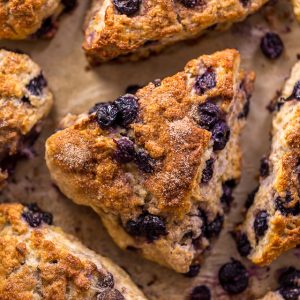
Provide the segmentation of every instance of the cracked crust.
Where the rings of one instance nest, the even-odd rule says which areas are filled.
[[[260,185],[253,204],[248,211],[245,222],[238,230],[246,234],[251,244],[252,249],[248,257],[253,263],[260,265],[268,265],[285,251],[294,247],[300,243],[299,191],[300,189],[299,175],[300,153],[300,102],[291,95],[296,84],[300,79],[300,63],[298,62],[293,69],[291,75],[286,84],[278,101],[281,103],[279,111],[275,112],[273,117],[272,144],[269,159],[269,175],[260,179]],[[263,236],[256,241],[254,230],[254,222],[256,213],[261,210],[265,210],[268,214],[268,227]],[[282,213],[278,206],[278,197],[287,209],[293,209],[293,213]],[[284,101],[284,99],[289,99],[289,101]]]
[[[240,158],[239,135],[246,119],[239,116],[250,96],[254,79],[254,73],[245,73],[239,70],[240,56],[236,50],[226,50],[212,55],[205,55],[189,62],[183,72],[164,79],[158,87],[151,83],[137,92],[139,110],[137,121],[132,123],[127,130],[122,129],[104,130],[97,125],[95,113],[67,117],[63,123],[69,127],[54,134],[46,141],[46,160],[53,179],[63,193],[76,203],[91,206],[101,217],[110,234],[119,246],[124,249],[134,249],[149,259],[183,273],[188,271],[191,264],[198,264],[202,262],[204,252],[210,243],[201,230],[205,220],[199,216],[199,209],[203,210],[209,223],[214,221],[218,216],[223,218],[224,211],[220,201],[222,194],[222,184],[230,180],[238,181],[240,174]],[[214,101],[222,111],[231,130],[230,138],[224,150],[214,152],[210,132],[198,125],[197,106],[208,101]],[[114,158],[117,140],[124,134],[133,139],[138,147],[145,150],[155,162],[154,172],[148,174],[138,169],[134,163],[120,164]],[[150,242],[141,237],[133,237],[124,228],[128,221],[135,220],[145,211],[164,219],[168,234]],[[194,85],[197,75],[204,73],[208,68],[216,71],[216,86],[199,96],[195,91]],[[206,162],[210,158],[214,159],[213,175],[208,184],[201,184],[202,173]]]
[[[43,79],[43,86],[38,94],[32,92],[36,92],[29,89],[29,84],[31,83],[42,74],[40,67],[30,59],[28,55],[13,52],[1,49],[0,52],[0,168],[1,172],[0,177],[0,183],[3,184],[8,175],[6,169],[10,167],[10,159],[13,162],[15,156],[19,153],[27,146],[31,146],[34,141],[33,138],[41,129],[41,121],[49,112],[53,103],[53,97],[46,84],[44,77],[39,77]]]
[[[63,232],[60,228],[43,223],[38,227],[34,228],[29,225],[23,214],[29,210],[20,204],[0,204],[0,295],[1,300],[37,300],[41,299],[48,300],[53,299],[54,294],[56,300],[71,299],[81,300],[96,299],[100,299],[123,300],[147,300],[124,271],[108,259],[97,254],[80,243],[77,239]],[[102,296],[110,289],[110,294],[106,297]],[[110,282],[114,282],[114,289]]]
[[[165,47],[178,41],[195,38],[202,34],[208,29],[212,27],[219,29],[224,29],[234,22],[241,21],[248,15],[256,11],[268,1],[266,0],[253,0],[249,1],[231,0],[220,1],[216,0],[198,1],[200,4],[193,8],[187,8],[178,1],[168,0],[143,0],[137,13],[129,17],[124,14],[120,14],[114,7],[112,0],[93,0],[91,8],[86,20],[85,33],[85,40],[83,46],[89,60],[93,64],[110,60],[120,56],[125,56],[135,60],[139,58],[148,56],[152,52],[158,52]]]
[[[64,11],[65,7],[63,3],[68,1],[54,0],[9,0],[0,2],[0,39],[10,39],[15,40],[26,39],[36,37],[41,37],[48,38],[52,37],[55,33],[57,26],[56,22],[60,14]]]

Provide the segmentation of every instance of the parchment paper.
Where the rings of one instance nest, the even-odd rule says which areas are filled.
[[[210,286],[214,299],[230,299],[218,284],[217,274],[220,266],[232,257],[240,259],[229,232],[237,222],[243,218],[241,212],[247,194],[255,187],[260,157],[269,150],[269,140],[270,116],[265,107],[281,86],[291,67],[297,60],[296,56],[300,51],[300,25],[293,20],[289,3],[283,0],[273,8],[268,6],[244,22],[233,26],[230,30],[223,33],[211,33],[195,42],[184,43],[170,48],[161,54],[136,63],[108,63],[92,70],[87,67],[87,62],[81,49],[82,35],[82,24],[89,1],[82,0],[76,10],[62,19],[58,33],[52,41],[1,42],[0,46],[5,46],[12,49],[18,48],[30,54],[41,66],[44,70],[55,96],[55,105],[51,114],[47,120],[42,134],[35,147],[37,154],[35,158],[29,161],[20,162],[13,180],[1,195],[0,200],[5,201],[37,202],[43,209],[53,213],[55,224],[61,226],[66,232],[76,235],[89,247],[109,257],[129,272],[136,283],[142,288],[149,299],[174,300],[186,299],[192,288],[200,283]],[[205,53],[210,53],[227,47],[234,47],[241,51],[243,68],[254,69],[257,73],[256,89],[252,99],[251,111],[242,140],[244,153],[242,181],[235,192],[235,201],[220,238],[202,268],[200,274],[197,278],[190,279],[135,255],[118,249],[106,232],[96,214],[89,208],[77,206],[63,196],[52,184],[44,160],[44,141],[54,130],[59,120],[67,113],[80,113],[91,107],[95,102],[111,100],[122,94],[129,84],[145,84],[154,79],[171,75],[181,70],[189,60]],[[278,269],[290,265],[300,267],[300,249],[295,249],[283,255],[268,268],[258,268],[243,260],[249,269],[251,275],[250,284],[246,293],[230,298],[233,299],[253,299],[276,287],[274,277]],[[278,32],[284,40],[285,52],[281,58],[273,62],[266,59],[261,53],[259,47],[260,37],[269,30]]]

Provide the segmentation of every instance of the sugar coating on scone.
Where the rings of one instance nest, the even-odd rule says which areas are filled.
[[[15,163],[18,155],[27,151],[27,146],[31,146],[41,129],[41,120],[47,115],[51,108],[53,101],[53,97],[47,86],[47,82],[39,66],[27,55],[13,52],[2,49],[0,51],[0,119],[1,123],[0,130],[0,185],[2,186],[6,179],[10,170]]]
[[[269,157],[262,160],[262,164],[260,170],[260,183],[259,188],[254,198],[254,204],[250,203],[245,222],[238,228],[237,237],[237,244],[241,254],[248,257],[253,263],[260,265],[268,265],[281,254],[289,249],[294,247],[300,243],[300,196],[299,192],[300,188],[300,62],[298,62],[293,69],[290,77],[287,81],[283,89],[280,97],[273,107],[275,110],[273,118],[272,137],[272,143]]]
[[[163,80],[154,82],[139,90],[135,95],[127,94],[110,103],[98,103],[89,113],[78,116],[68,116],[63,125],[69,127],[54,134],[46,141],[46,161],[53,179],[64,194],[76,203],[91,206],[101,217],[104,224],[115,241],[121,248],[136,251],[145,257],[182,273],[199,269],[205,251],[220,232],[224,221],[224,211],[228,211],[232,197],[232,189],[239,180],[241,154],[239,144],[239,136],[249,110],[249,100],[254,79],[254,72],[247,73],[239,70],[240,56],[236,50],[227,50],[210,55],[205,55],[189,62],[183,71]]]
[[[234,22],[240,21],[250,14],[256,11],[268,1],[266,0],[226,0],[222,1],[212,0],[130,0],[126,1],[122,0],[93,0],[91,9],[87,16],[85,27],[85,38],[83,46],[89,60],[92,64],[113,59],[119,56],[126,56],[126,58],[135,59],[148,56],[152,52],[157,52],[165,47],[178,41],[195,38],[202,34],[206,30],[212,28],[224,29]]]
[[[19,0],[0,1],[0,39],[10,39],[15,40],[35,38],[50,38],[55,34],[57,27],[57,21],[62,12],[71,10],[76,5],[76,0],[25,0],[27,1]]]
[[[46,299],[66,299],[87,300],[91,299],[116,300],[142,300],[146,299],[124,271],[108,259],[97,254],[83,245],[72,236],[66,234],[59,227],[51,226],[52,220],[52,215],[44,212],[36,205],[30,205],[26,207],[20,204],[0,204],[0,295],[1,300]]]

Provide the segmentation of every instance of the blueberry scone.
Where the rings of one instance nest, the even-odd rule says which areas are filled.
[[[239,71],[240,57],[236,50],[226,50],[212,55],[205,55],[191,61],[185,66],[185,70],[163,80],[156,80],[138,91],[135,95],[125,94],[112,102],[96,104],[89,113],[76,116],[70,116],[64,121],[69,127],[54,134],[46,141],[46,160],[53,179],[64,194],[76,203],[91,206],[100,216],[109,233],[121,248],[139,252],[145,257],[182,273],[196,274],[200,267],[204,252],[221,230],[224,218],[224,211],[228,210],[232,197],[231,193],[240,176],[240,157],[239,136],[249,109],[249,101],[255,73]]]
[[[269,292],[262,298],[259,300],[296,300],[300,299],[300,270],[296,269],[293,267],[289,267],[279,276],[278,281],[279,287],[274,291]]]
[[[265,4],[268,0],[227,0],[223,1],[207,0],[112,0],[104,0],[106,1],[93,0],[91,9],[87,16],[85,31],[85,40],[83,46],[88,58],[92,64],[113,59],[117,57],[126,55],[133,59],[147,56],[152,52],[158,52],[166,46],[174,43],[178,41],[196,38],[208,29],[217,28],[219,29],[228,27],[231,23],[243,20],[248,15],[256,11]]]
[[[293,69],[290,78],[288,79],[280,97],[276,102],[272,104],[274,110],[272,133],[272,143],[269,157],[262,159],[260,170],[260,185],[253,199],[254,203],[249,202],[247,206],[249,207],[245,221],[239,228],[237,234],[237,245],[241,255],[246,256],[254,263],[260,265],[268,265],[282,253],[300,243],[300,62],[298,62]]]
[[[71,10],[76,5],[76,0],[5,0],[7,1],[2,0],[0,3],[0,39],[8,39],[15,40],[35,38],[50,38],[55,34],[57,27],[57,22],[60,15],[64,12]]]
[[[134,284],[126,273],[107,258],[103,257],[88,249],[75,238],[65,233],[59,228],[51,225],[52,221],[52,215],[42,211],[37,205],[33,204],[26,207],[20,204],[0,204],[0,300],[37,300],[41,299],[46,300],[54,299],[59,300],[67,299],[86,300],[147,300]]]
[[[294,8],[294,12],[296,17],[299,22],[300,22],[300,0],[291,0],[292,2],[292,4]]]
[[[29,56],[1,49],[0,52],[0,185],[2,187],[17,158],[28,155],[28,146],[31,147],[40,132],[42,119],[47,115],[51,108],[53,101],[53,97],[47,86],[47,82],[39,66],[31,60]]]

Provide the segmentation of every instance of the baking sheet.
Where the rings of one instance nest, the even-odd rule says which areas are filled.
[[[282,0],[273,7],[268,6],[244,22],[233,26],[230,30],[223,33],[211,33],[196,41],[180,44],[171,48],[159,55],[153,56],[147,60],[133,63],[108,63],[92,70],[88,66],[81,48],[83,18],[89,2],[81,0],[76,10],[70,15],[65,16],[61,21],[59,31],[52,41],[1,42],[0,46],[5,46],[12,49],[18,48],[28,53],[41,65],[47,76],[49,84],[55,96],[55,105],[51,114],[46,121],[42,135],[35,145],[37,156],[29,161],[20,162],[13,180],[0,196],[0,201],[10,202],[19,201],[26,203],[37,202],[43,209],[54,213],[54,223],[60,226],[67,232],[75,235],[91,248],[109,257],[129,272],[134,280],[143,290],[149,299],[174,300],[186,299],[192,288],[199,284],[205,284],[210,287],[214,299],[253,299],[276,287],[274,276],[279,268],[290,265],[300,267],[300,248],[290,251],[282,256],[268,268],[255,267],[245,260],[242,261],[248,266],[251,277],[249,287],[245,294],[229,297],[218,284],[217,273],[221,265],[233,257],[240,259],[232,239],[229,233],[235,223],[242,219],[241,211],[248,192],[256,186],[256,180],[260,157],[268,152],[269,140],[270,117],[265,107],[281,86],[300,52],[300,25],[295,22],[292,16],[289,3]],[[133,84],[143,85],[154,79],[171,75],[181,70],[187,61],[204,53],[210,53],[228,47],[236,47],[242,53],[242,65],[247,69],[254,69],[257,73],[256,87],[252,100],[252,104],[247,126],[243,133],[242,144],[244,153],[242,181],[235,192],[235,201],[220,238],[202,268],[198,277],[191,279],[148,261],[129,252],[125,253],[116,246],[106,232],[96,214],[89,208],[77,206],[63,196],[51,182],[44,160],[44,141],[55,129],[60,119],[67,113],[80,113],[88,109],[96,102],[111,100],[122,94],[127,86]],[[284,40],[285,52],[281,58],[273,62],[267,60],[261,53],[259,47],[260,37],[269,30],[278,32]]]

